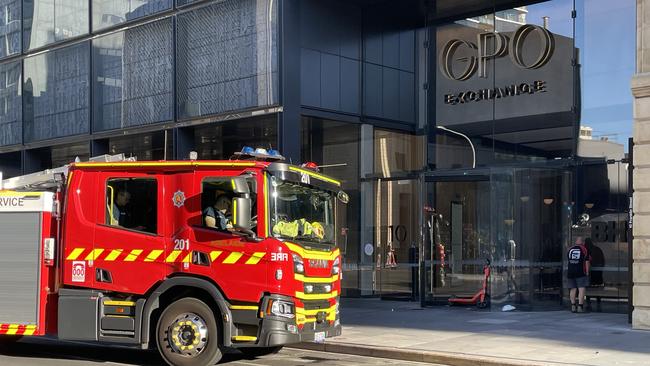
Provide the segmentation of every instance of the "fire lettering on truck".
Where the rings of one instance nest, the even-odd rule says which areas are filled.
[[[0,206],[22,207],[24,206],[24,198],[22,197],[0,197]]]
[[[85,282],[85,278],[86,266],[85,261],[73,261],[72,264],[72,282]]]
[[[288,261],[288,254],[286,253],[271,253],[271,261]]]

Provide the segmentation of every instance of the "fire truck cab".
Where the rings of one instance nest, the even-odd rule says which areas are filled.
[[[307,167],[295,166],[257,154],[241,154],[236,161],[136,161],[107,157],[88,162],[77,162],[60,169],[5,180],[0,196],[0,229],[6,234],[0,241],[0,341],[14,340],[19,336],[55,335],[60,339],[136,345],[143,348],[157,347],[164,360],[171,365],[209,365],[218,362],[224,349],[235,348],[252,355],[271,353],[288,344],[306,341],[319,341],[341,334],[338,306],[342,259],[336,246],[337,226],[335,213],[340,202],[347,203],[347,195],[340,190],[340,182]],[[50,177],[46,180],[36,178],[38,174]]]

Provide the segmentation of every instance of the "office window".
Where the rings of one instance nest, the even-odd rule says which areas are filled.
[[[24,118],[25,138],[26,142],[87,133],[89,129],[89,56],[88,43],[82,43],[24,59]]]
[[[0,58],[19,53],[21,45],[21,1],[17,0],[0,0]]]
[[[157,180],[149,178],[112,178],[107,181],[106,188],[106,209],[105,224],[112,226],[155,234],[157,230]]]
[[[176,5],[180,7],[186,5],[202,1],[206,1],[204,0],[176,0]]]
[[[143,125],[173,119],[173,109],[172,93],[173,85],[173,66],[172,19],[168,18],[157,22],[140,26],[93,40],[93,87],[94,92],[93,129],[97,131]]]
[[[167,131],[155,131],[157,132],[143,134],[122,136],[109,138],[109,154],[113,155],[123,153],[127,157],[134,157],[139,161],[162,160],[172,157],[172,149],[170,145],[171,140],[171,134]],[[164,137],[167,133],[167,138]],[[164,144],[167,140],[167,145]]]
[[[17,144],[22,142],[22,112],[21,85],[20,81],[21,77],[21,62],[13,62],[0,65],[0,146]]]
[[[92,0],[92,29],[94,31],[157,13],[171,8],[173,0],[116,0],[112,1],[98,0]]]
[[[272,148],[277,148],[277,115],[264,116],[206,124],[207,125],[197,126],[194,130],[195,143],[194,147],[198,154],[199,159],[229,159],[236,152],[240,151],[244,146]]]
[[[179,118],[190,118],[261,106],[277,104],[277,1],[263,0],[253,0],[237,1],[229,0],[192,11],[178,16],[177,46],[177,85]]]
[[[23,30],[24,34],[23,49],[28,50],[44,46],[48,44],[72,38],[82,35],[87,34],[89,30],[88,11],[88,0],[24,0],[23,6],[24,16]]]

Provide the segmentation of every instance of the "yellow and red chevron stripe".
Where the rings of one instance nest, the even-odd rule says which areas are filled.
[[[191,263],[192,257],[192,252],[185,250],[175,250],[165,254],[163,250],[157,249],[152,250],[136,249],[130,249],[79,248],[75,248],[66,255],[66,260],[71,261],[78,260],[114,262],[143,262],[176,263]],[[256,252],[250,253],[234,251],[235,252],[211,251],[209,254],[211,262],[227,265],[235,264],[256,265],[265,257],[266,252]]]
[[[0,334],[13,335],[32,335],[36,333],[37,329],[37,325],[10,324],[0,324]]]

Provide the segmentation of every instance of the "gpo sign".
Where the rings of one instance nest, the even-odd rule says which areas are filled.
[[[546,28],[530,24],[519,27],[510,38],[500,33],[487,32],[478,34],[476,43],[457,39],[450,40],[441,50],[439,63],[440,69],[444,76],[451,80],[464,81],[472,77],[478,71],[479,78],[487,78],[487,61],[508,55],[515,66],[524,69],[537,69],[545,65],[551,59],[555,46],[554,36]],[[529,36],[534,34],[539,37],[541,46],[534,61],[524,61],[524,46]],[[468,57],[454,59],[455,54],[462,46],[475,54]],[[459,73],[454,72],[453,65],[456,60],[465,61],[465,68]],[[495,46],[490,50],[488,46],[490,38]]]

